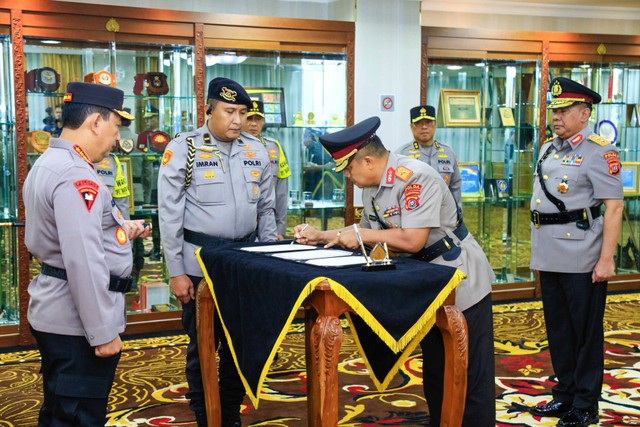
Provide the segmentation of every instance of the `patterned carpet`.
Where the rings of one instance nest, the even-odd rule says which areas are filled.
[[[186,336],[178,336],[126,341],[109,402],[109,418],[107,426],[130,427],[196,426],[185,399],[184,358]],[[498,426],[554,426],[558,419],[533,417],[523,408],[550,398],[549,391],[553,380],[540,302],[494,305],[496,367],[496,399]],[[339,425],[345,427],[368,426],[419,426],[428,424],[428,415],[422,394],[421,379],[422,355],[415,353],[405,364],[386,392],[377,392],[367,374],[347,327],[341,352],[340,375],[340,396],[341,408]],[[600,403],[600,426],[640,426],[640,294],[610,295],[606,313],[605,382]],[[304,332],[301,323],[294,323],[270,372],[257,410],[246,400],[243,409],[243,426],[306,426],[306,377],[304,361]],[[38,373],[39,355],[34,349],[0,354],[0,427],[29,427],[37,425],[37,413],[42,391],[42,383]]]

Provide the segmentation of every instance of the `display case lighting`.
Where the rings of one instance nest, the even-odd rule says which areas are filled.
[[[62,42],[58,40],[41,40],[41,43],[44,44],[49,44],[53,45],[56,44],[61,44]]]

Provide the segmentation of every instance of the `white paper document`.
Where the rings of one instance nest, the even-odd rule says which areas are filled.
[[[283,244],[279,245],[270,245],[254,246],[239,248],[242,250],[250,252],[271,253],[285,252],[304,251],[310,250],[317,249],[317,246],[306,245],[298,244]]]
[[[272,255],[275,257],[291,260],[306,260],[324,258],[349,256],[352,255],[352,252],[348,251],[332,249],[317,249],[313,251],[303,251],[293,252],[279,253]]]
[[[365,258],[361,255],[352,255],[350,256],[344,256],[329,258],[313,259],[305,261],[306,265],[307,264],[324,267],[339,267],[355,265],[362,265],[366,263]]]

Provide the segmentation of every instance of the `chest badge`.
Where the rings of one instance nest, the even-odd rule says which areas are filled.
[[[563,194],[567,193],[569,189],[569,185],[568,184],[567,179],[562,179],[560,183],[558,184],[557,189],[559,193]]]

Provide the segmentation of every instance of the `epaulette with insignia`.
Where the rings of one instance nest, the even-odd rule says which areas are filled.
[[[260,142],[260,140],[249,133],[247,132],[241,132],[240,137],[242,137],[256,142]]]
[[[186,140],[187,137],[195,138],[201,134],[198,131],[194,130],[193,131],[181,132],[175,135],[174,138],[175,141],[181,141],[179,142]]]
[[[605,138],[599,135],[595,134],[591,134],[588,138],[590,140],[601,146],[604,146],[611,145],[611,142]]]
[[[549,138],[544,141],[543,144],[553,141],[556,137],[557,136],[553,136]]]

